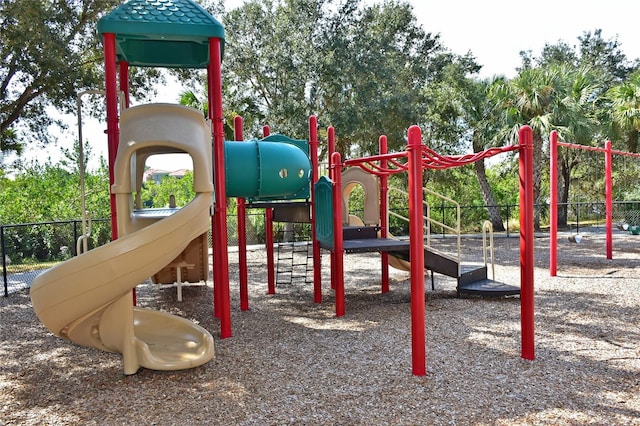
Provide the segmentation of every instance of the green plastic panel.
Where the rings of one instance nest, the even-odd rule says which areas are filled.
[[[208,42],[209,38],[225,38],[224,27],[202,7],[192,0],[129,0],[98,21],[97,27],[99,34],[114,33],[116,40],[116,55],[118,61],[125,61],[134,66],[150,66],[180,68],[205,68],[209,62],[209,53]]]
[[[333,250],[334,248],[333,206],[333,183],[328,177],[322,176],[315,184],[314,188],[315,194],[315,218],[316,236],[322,248]]]

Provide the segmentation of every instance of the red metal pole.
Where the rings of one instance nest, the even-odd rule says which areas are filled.
[[[327,129],[327,142],[328,146],[327,153],[328,157],[327,158],[330,163],[332,155],[336,151],[335,130],[333,126],[329,126]],[[328,173],[329,179],[334,180],[333,174],[333,169],[329,166]]]
[[[333,153],[336,152],[335,143],[335,130],[333,126],[329,126],[327,129],[327,141],[328,149],[327,153],[328,165],[328,176],[331,181],[335,183],[334,171],[333,167],[331,163]],[[330,285],[332,289],[335,289],[336,278],[335,277],[335,268],[334,266],[336,261],[335,256],[335,251],[330,252],[330,271],[331,275],[330,280]],[[342,190],[341,186],[337,190],[340,195],[340,207],[342,210]],[[342,216],[340,216],[339,223],[342,224]]]
[[[244,197],[239,197],[236,199],[237,207],[238,237],[239,284],[240,296],[240,307],[243,312],[249,309],[248,294],[248,279],[246,229],[246,201]],[[243,120],[241,116],[236,116],[234,119],[234,140],[240,142],[244,140],[243,135]]]
[[[550,276],[555,277],[557,274],[557,250],[558,208],[558,166],[557,161],[558,139],[557,131],[551,131],[550,140],[550,210],[550,262],[549,266]]]
[[[209,44],[208,89],[209,115],[212,122],[215,204],[214,208],[213,225],[214,281],[214,303],[220,316],[221,338],[232,337],[231,326],[227,236],[226,211],[226,186],[224,144],[224,119],[222,103],[221,44],[220,38],[209,38]]]
[[[273,219],[273,208],[265,208],[265,243],[267,251],[267,265],[268,287],[268,294],[275,294],[275,271],[274,248]]]
[[[124,96],[124,104],[125,108],[129,108],[129,90],[128,67],[128,62],[118,62],[119,88]],[[137,302],[137,293],[135,287],[132,291],[133,305],[136,306]]]
[[[520,208],[520,256],[521,278],[521,324],[522,358],[531,360],[535,359],[534,350],[534,222],[533,181],[533,137],[531,127],[523,126],[519,131]]]
[[[116,75],[116,58],[115,35],[112,33],[103,33],[104,49],[105,71],[105,88],[107,108],[106,111],[107,129],[108,151],[109,189],[114,184],[114,167],[118,149],[119,137],[118,101]],[[110,192],[111,223],[112,235],[112,240],[118,239],[116,199],[114,194]]]
[[[129,68],[127,62],[119,62],[119,78],[120,90],[124,95],[124,104],[127,109],[130,104],[129,82],[129,78],[128,72]]]
[[[311,211],[312,245],[313,267],[314,303],[322,303],[321,265],[321,250],[319,242],[317,239],[316,230],[315,195],[315,184],[319,178],[318,152],[317,121],[317,117],[313,115],[309,117],[309,141],[310,159],[312,167],[312,173],[310,185],[311,203]]]
[[[426,336],[425,313],[424,264],[424,239],[423,218],[422,153],[422,138],[420,126],[413,125],[408,130],[408,145],[407,149],[408,157],[409,211],[410,252],[411,308],[412,350],[412,371],[414,375],[426,375]]]
[[[332,173],[335,178],[333,186],[333,198],[334,216],[333,220],[334,234],[334,244],[332,270],[334,281],[336,317],[344,316],[345,312],[344,275],[343,261],[344,253],[342,219],[342,193],[341,170],[341,158],[339,153],[335,152],[330,156],[331,162]]]
[[[605,142],[605,198],[606,234],[606,259],[612,259],[612,245],[613,223],[613,198],[612,191],[613,193],[612,172],[612,150],[611,141],[609,140]]]
[[[267,254],[267,264],[268,294],[275,294],[275,271],[274,248],[273,221],[273,209],[268,206],[265,210],[265,242]],[[263,128],[263,137],[268,137],[270,134],[270,127],[266,124]]]
[[[380,186],[380,234],[381,238],[387,238],[388,236],[389,219],[388,212],[388,182],[389,178],[386,174],[379,178]],[[388,252],[381,252],[381,290],[383,294],[389,291],[389,261]],[[386,135],[381,135],[379,138],[379,151],[380,155],[385,155],[388,151],[388,143]],[[380,167],[385,170],[388,166],[388,162],[386,158],[380,159]]]

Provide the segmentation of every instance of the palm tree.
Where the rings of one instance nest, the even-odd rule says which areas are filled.
[[[613,132],[612,139],[622,139],[626,144],[626,149],[631,152],[638,152],[639,146],[640,116],[640,71],[636,71],[630,75],[628,80],[616,86],[613,86],[607,93],[607,97],[611,103],[611,117],[613,124]]]
[[[493,94],[504,111],[503,115],[507,124],[502,132],[507,134],[511,140],[515,140],[519,127],[527,123],[533,130],[534,158],[534,197],[536,206],[535,219],[535,229],[540,230],[540,208],[544,203],[543,194],[541,186],[543,171],[548,164],[544,149],[544,141],[551,130],[557,130],[563,140],[578,144],[591,145],[599,125],[597,110],[602,89],[601,76],[594,68],[587,66],[575,68],[562,64],[553,63],[537,68],[529,68],[522,70],[518,76],[511,81],[496,85]],[[550,185],[559,185],[560,203],[561,207],[558,213],[559,226],[566,226],[571,170],[579,164],[579,159],[575,152],[566,151],[559,154],[560,174],[561,182],[550,182]]]
[[[203,101],[193,90],[185,90],[180,93],[179,102],[182,105],[191,107],[202,111],[205,117],[208,117],[208,105],[207,96],[206,92],[202,94]]]
[[[498,82],[491,88],[491,95],[497,102],[497,106],[502,112],[503,129],[499,133],[499,137],[513,142],[517,140],[518,130],[523,125],[528,125],[532,128],[533,134],[534,180],[533,185],[535,208],[534,217],[536,230],[540,230],[540,207],[542,203],[541,183],[544,164],[543,155],[544,136],[552,130],[552,119],[559,95],[557,89],[559,77],[557,67],[551,66],[542,68],[524,68],[513,80]]]
[[[591,67],[585,66],[576,69],[566,66],[559,66],[558,92],[563,94],[558,97],[558,104],[555,109],[554,126],[563,141],[584,145],[592,145],[599,123],[597,110],[602,88],[601,75]],[[557,184],[559,197],[558,226],[563,227],[567,226],[567,205],[569,197],[572,170],[580,164],[580,154],[574,150],[561,150],[558,154],[558,163],[560,167],[559,176],[561,180],[556,183],[550,181],[550,185]]]

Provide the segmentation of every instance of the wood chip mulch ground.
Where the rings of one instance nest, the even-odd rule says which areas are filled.
[[[536,238],[535,301],[535,361],[520,358],[520,298],[456,298],[455,280],[436,275],[434,291],[426,280],[427,376],[419,377],[411,375],[410,295],[408,273],[392,269],[391,291],[381,295],[379,255],[345,255],[346,316],[334,317],[333,295],[329,285],[329,256],[323,254],[323,303],[314,304],[311,285],[293,282],[278,285],[276,295],[267,295],[265,250],[252,250],[249,257],[250,311],[239,311],[237,254],[230,252],[233,338],[219,339],[219,323],[212,315],[211,283],[183,287],[183,302],[176,302],[176,288],[143,284],[138,287],[138,304],[187,317],[211,331],[216,341],[216,357],[204,366],[185,371],[163,372],[143,370],[132,376],[123,376],[120,355],[77,346],[50,334],[34,315],[27,290],[0,299],[0,425],[128,424],[161,425],[217,424],[221,425],[640,425],[640,237],[616,230],[612,260],[606,260],[604,233],[586,232],[580,244],[570,243],[565,235],[559,239],[558,277],[549,277],[549,238]],[[496,280],[519,286],[519,239],[495,238]],[[464,238],[463,260],[482,260],[481,239]],[[450,239],[439,242],[450,249]]]

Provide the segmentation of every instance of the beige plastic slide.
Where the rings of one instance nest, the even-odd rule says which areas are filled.
[[[178,370],[202,365],[214,357],[214,341],[209,331],[186,319],[161,312],[133,306],[132,289],[168,264],[187,247],[189,243],[209,229],[212,198],[212,186],[209,179],[202,177],[210,173],[210,165],[196,169],[199,161],[211,158],[207,124],[203,124],[202,112],[157,106],[154,108],[132,108],[130,115],[138,118],[132,121],[140,134],[136,139],[123,139],[129,143],[120,145],[115,171],[123,185],[114,184],[112,188],[117,198],[119,239],[64,262],[36,277],[31,286],[31,298],[34,310],[41,321],[52,333],[81,345],[123,354],[124,374],[135,374],[141,367],[158,370]],[[132,205],[130,173],[137,149],[147,149],[157,143],[175,146],[194,156],[194,181],[197,175],[203,179],[194,199],[187,205],[171,215],[141,227],[130,226],[135,217],[129,210]],[[153,133],[158,131],[158,120],[182,137],[183,141],[166,136],[161,142]],[[127,135],[127,110],[122,117],[121,135]],[[200,141],[202,152],[189,146],[189,139]],[[157,130],[148,132],[151,136],[145,141],[144,130],[147,125]],[[130,223],[128,232],[123,232],[126,222]]]
[[[158,370],[174,370],[194,367],[208,362],[214,355],[213,337],[203,328],[183,318],[161,312],[133,307],[132,289],[168,263],[194,238],[206,231],[210,223],[208,213],[210,197],[202,193],[178,212],[150,226],[67,261],[38,276],[31,285],[31,298],[36,314],[50,331],[77,344],[123,354],[124,374],[134,374],[141,367]]]

